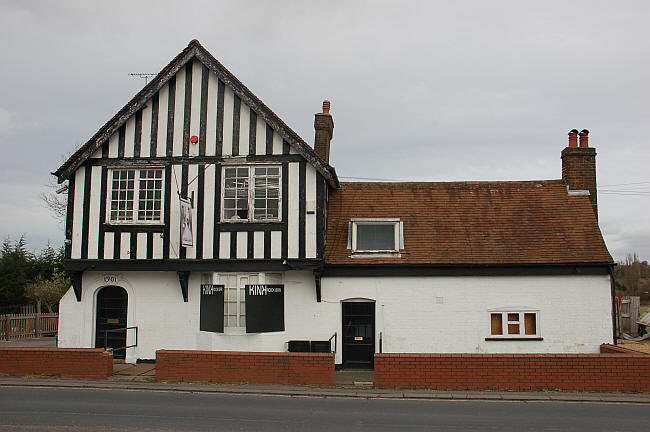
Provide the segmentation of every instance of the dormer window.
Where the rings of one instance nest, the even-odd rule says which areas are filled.
[[[398,253],[403,247],[403,242],[402,223],[399,219],[393,218],[357,218],[351,220],[349,232],[349,247],[353,253]]]

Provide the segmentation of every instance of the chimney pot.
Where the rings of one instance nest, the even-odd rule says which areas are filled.
[[[584,147],[582,148],[588,147],[588,136],[589,132],[587,129],[583,129],[579,134],[580,142],[580,147]]]
[[[588,137],[589,131],[585,129],[580,132],[574,129],[569,132],[569,146],[563,149],[561,154],[562,160],[562,178],[567,186],[568,190],[589,191],[589,197],[596,219],[598,219],[597,200],[596,165],[596,150],[592,147],[588,147]],[[580,140],[580,147],[577,146],[577,138],[579,134]]]
[[[578,147],[578,131],[577,129],[573,129],[568,133],[569,139],[569,147]]]
[[[322,109],[322,113],[315,114],[314,126],[315,130],[314,147],[314,151],[321,159],[327,163],[329,163],[330,148],[330,144],[333,134],[334,125],[332,117],[330,113],[330,101],[324,99]]]

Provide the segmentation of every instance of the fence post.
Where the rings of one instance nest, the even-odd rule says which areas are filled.
[[[5,317],[5,339],[7,340],[11,340],[11,315],[9,314],[8,313]]]
[[[40,324],[41,318],[41,314],[39,313],[37,313],[33,316],[35,316],[34,323],[34,329],[35,337],[38,338],[41,336],[41,328]]]

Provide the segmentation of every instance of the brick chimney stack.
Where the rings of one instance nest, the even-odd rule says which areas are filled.
[[[567,186],[570,193],[578,191],[587,191],[596,217],[598,219],[597,202],[596,171],[596,152],[594,148],[588,146],[588,137],[589,131],[585,129],[579,132],[575,128],[569,132],[569,145],[561,152],[562,166],[562,178]],[[578,135],[580,140],[578,145]]]
[[[334,123],[330,111],[330,101],[326,100],[323,103],[322,113],[315,114],[314,128],[315,128],[314,150],[319,156],[322,159],[329,164],[330,147],[330,143],[333,136]]]

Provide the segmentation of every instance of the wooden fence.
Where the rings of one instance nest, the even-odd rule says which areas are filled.
[[[46,336],[56,336],[58,332],[58,313],[47,313],[43,314],[33,313],[28,314],[16,314],[0,315],[0,340],[11,340],[35,338]]]
[[[632,336],[638,336],[638,323],[640,311],[640,296],[622,296],[618,298],[617,310],[618,308],[618,331],[626,333]]]

